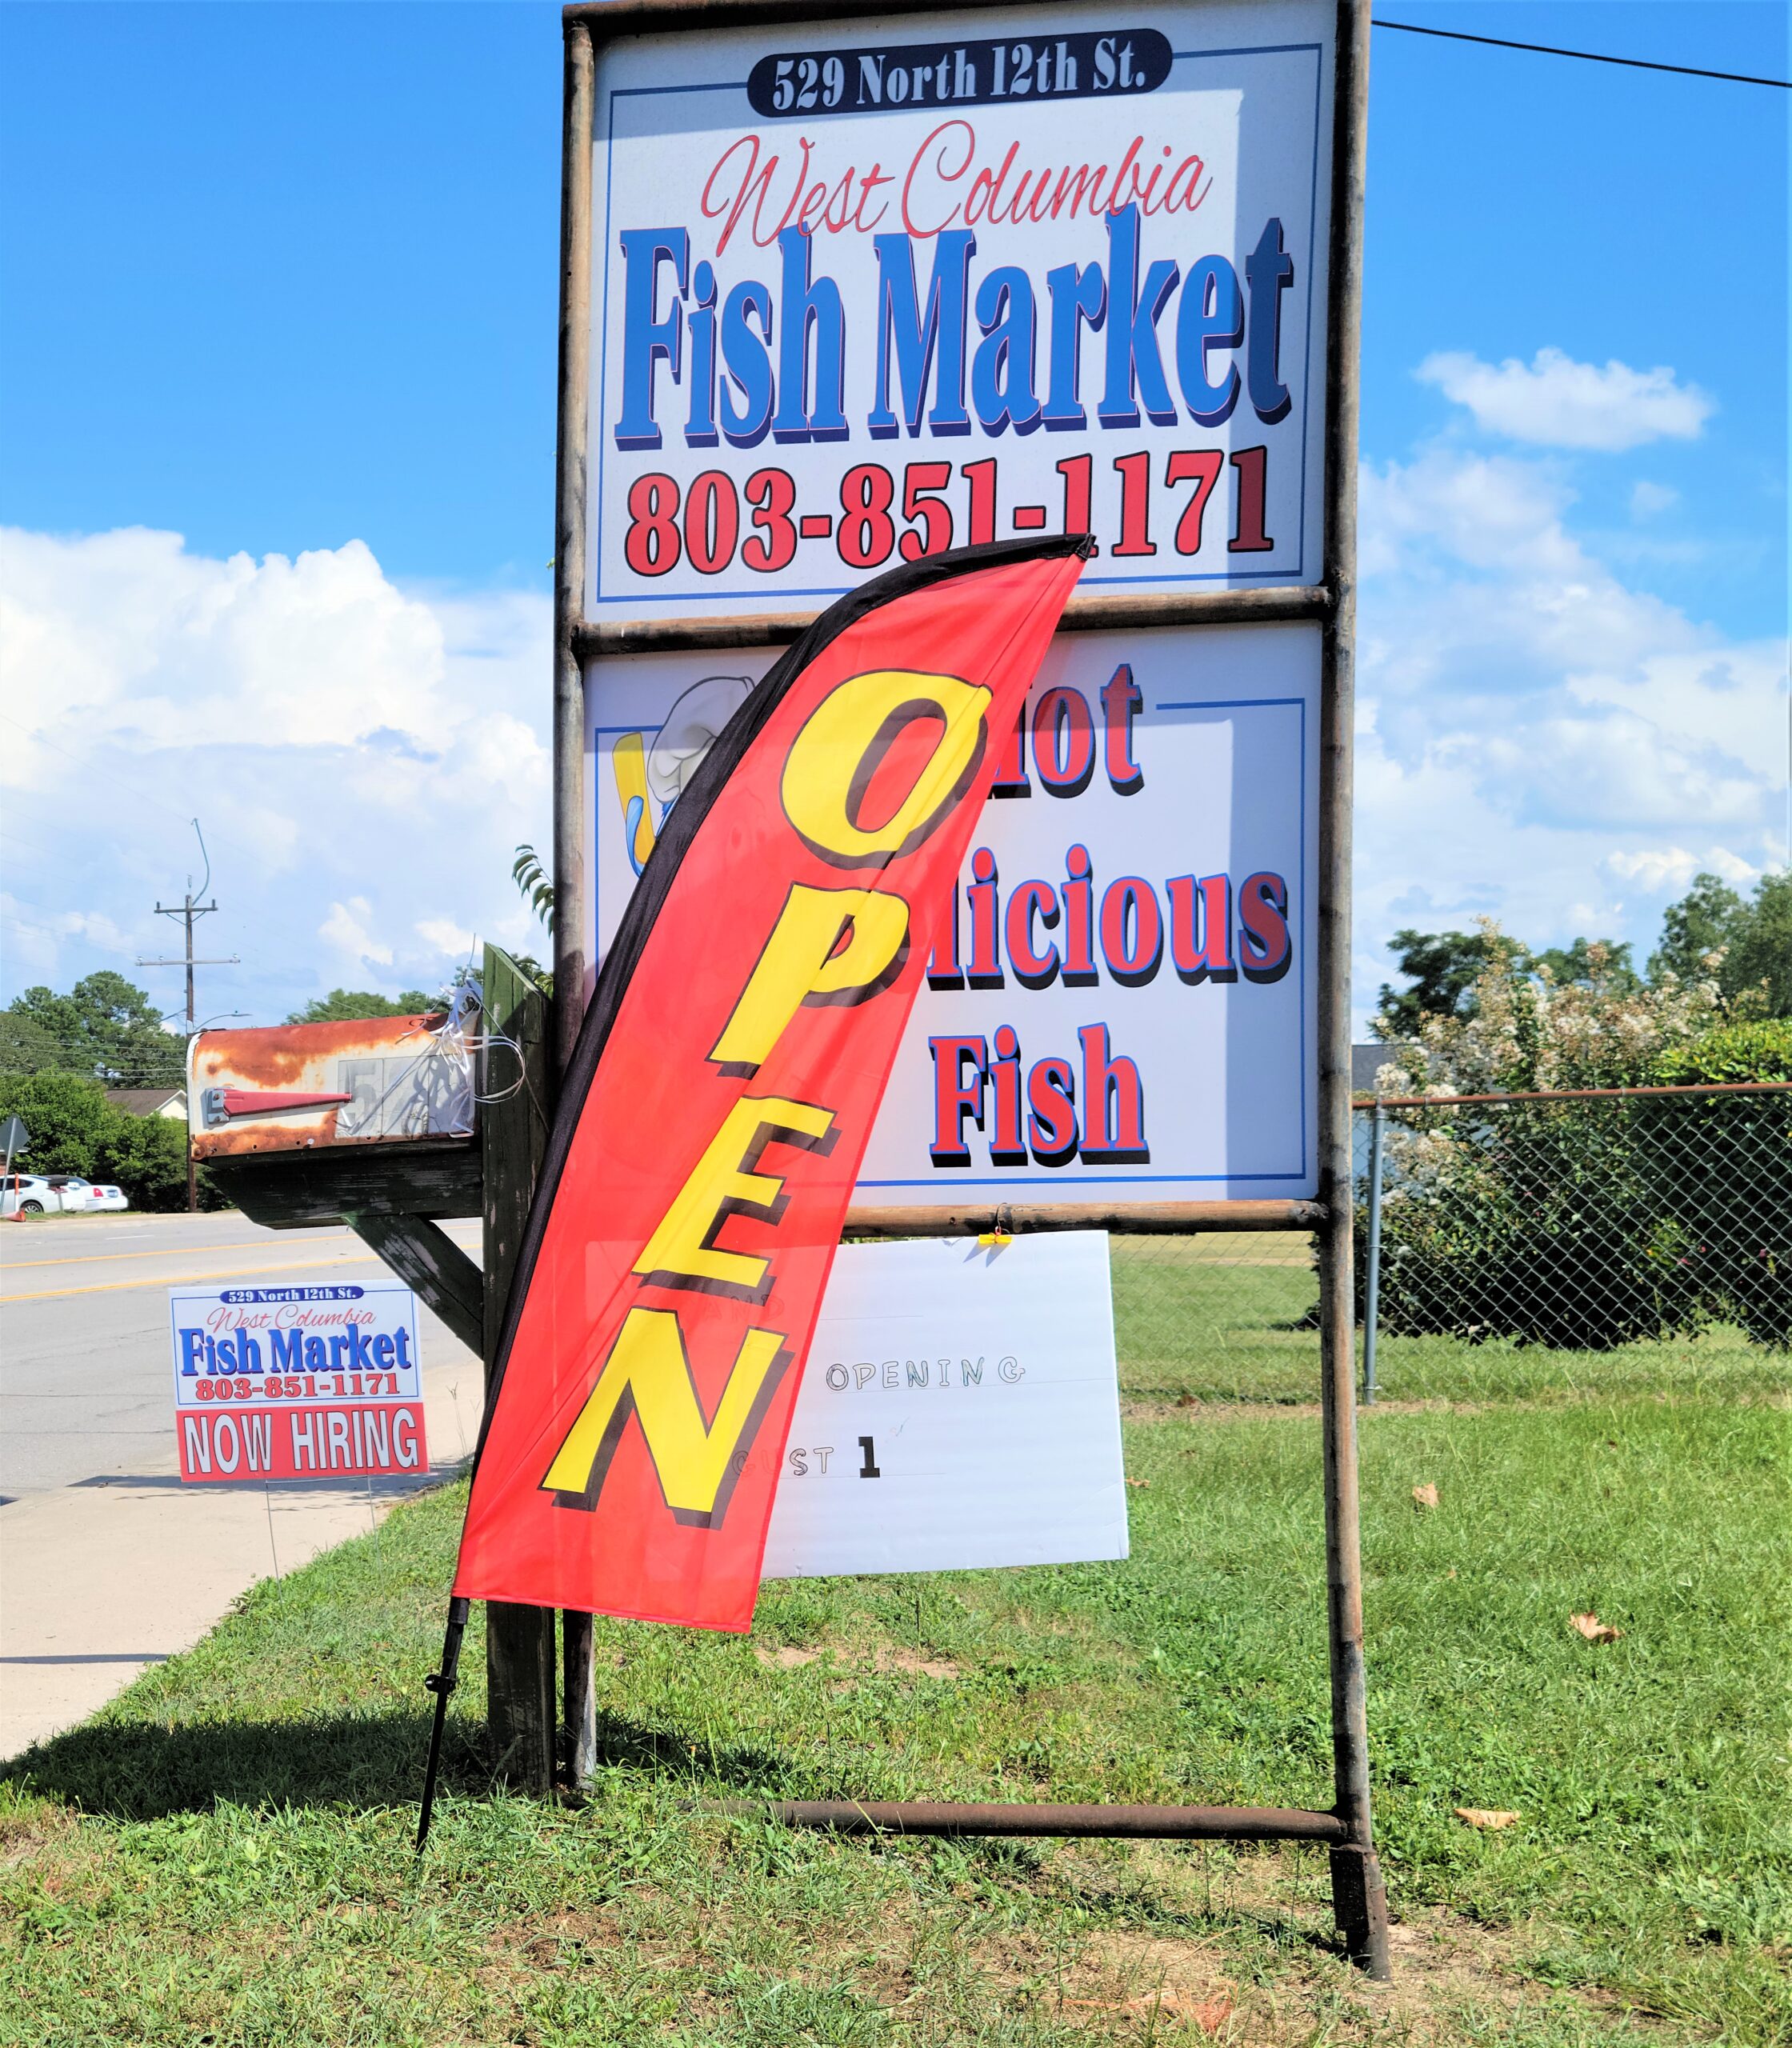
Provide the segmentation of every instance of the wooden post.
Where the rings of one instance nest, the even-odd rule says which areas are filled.
[[[545,998],[507,954],[488,944],[484,951],[482,988],[486,1032],[512,1039],[521,1050],[521,1088],[506,1094],[520,1077],[518,1055],[504,1047],[489,1048],[480,1060],[480,1136],[483,1187],[482,1354],[489,1395],[513,1278],[534,1188],[547,1144],[548,1006]],[[486,1661],[489,1728],[502,1773],[520,1789],[544,1798],[551,1792],[554,1774],[555,1667],[553,1610],[493,1602],[487,1607]]]
[[[568,18],[565,28],[555,576],[554,709],[554,1017],[551,1065],[556,1086],[576,1044],[586,1006],[587,899],[585,866],[585,703],[582,667],[575,639],[585,599],[586,461],[590,354],[592,172],[595,55],[590,24]],[[596,1738],[590,1615],[569,1612],[562,1617],[563,1706],[568,1777],[575,1788],[587,1781],[594,1766]]]
[[[1330,1853],[1334,1917],[1350,1954],[1374,1978],[1390,1976],[1386,1898],[1373,1846],[1366,1722],[1355,1403],[1350,1047],[1352,788],[1358,370],[1370,14],[1366,0],[1339,0],[1337,18],[1326,427],[1326,581],[1333,604],[1324,631],[1322,690],[1318,1024],[1320,1200],[1329,1213],[1320,1232],[1323,1450],[1335,1809],[1347,1832]]]

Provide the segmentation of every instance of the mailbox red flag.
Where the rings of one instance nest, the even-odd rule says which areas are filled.
[[[873,1118],[975,821],[1089,545],[1074,535],[965,550],[893,571],[831,607],[769,671],[722,733],[667,817],[602,970],[569,1071],[521,1253],[454,1583],[457,1595],[744,1631],[750,1623],[776,1483],[799,1377]]]

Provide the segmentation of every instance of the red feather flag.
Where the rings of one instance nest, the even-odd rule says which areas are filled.
[[[477,1598],[743,1631],[751,1624],[770,1510],[799,1378],[865,1146],[934,938],[998,764],[1089,546],[1075,535],[966,550],[895,570],[830,608],[770,671],[731,721],[670,814],[602,971],[568,1075],[522,1250],[482,1437],[454,1587],[457,1602]]]

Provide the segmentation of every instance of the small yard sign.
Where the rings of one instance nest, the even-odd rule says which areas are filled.
[[[187,1483],[344,1478],[422,1474],[428,1468],[414,1294],[394,1282],[172,1290],[170,1295],[175,1413],[180,1474]]]

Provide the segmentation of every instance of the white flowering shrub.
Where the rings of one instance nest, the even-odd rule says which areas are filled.
[[[1637,1097],[1407,1107],[1390,1112],[1384,1160],[1380,1326],[1394,1334],[1438,1332],[1590,1350],[1695,1330],[1715,1319],[1738,1322],[1759,1342],[1792,1340],[1792,1095],[1686,1098]],[[1684,984],[1670,975],[1641,987],[1593,949],[1590,978],[1568,986],[1522,968],[1521,951],[1487,924],[1491,947],[1470,1015],[1426,1017],[1416,1041],[1392,1046],[1378,1082],[1383,1096],[1429,1098],[1630,1087],[1663,1080],[1729,1078],[1738,1059],[1775,1066],[1792,1025],[1758,1023],[1726,1026],[1716,979]],[[1734,1040],[1746,1050],[1706,1074],[1699,1049]]]

